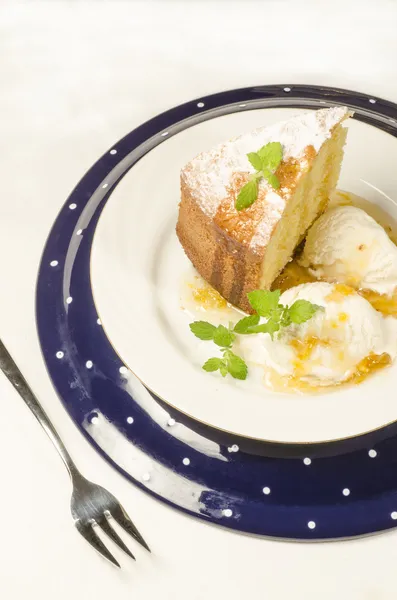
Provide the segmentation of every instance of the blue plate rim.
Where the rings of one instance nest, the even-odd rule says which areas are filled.
[[[49,257],[53,255],[53,248],[60,240],[54,241],[54,236],[60,236],[57,226],[61,221],[69,220],[71,214],[79,214],[80,202],[73,210],[69,208],[82,192],[86,197],[86,206],[90,202],[94,193],[107,175],[114,170],[116,159],[120,163],[132,150],[127,147],[132,144],[136,147],[171,127],[171,121],[177,117],[175,124],[197,116],[197,108],[201,109],[201,115],[209,114],[214,108],[235,105],[239,103],[247,105],[238,108],[251,110],[248,105],[251,101],[269,99],[276,100],[287,97],[295,99],[298,105],[302,99],[308,100],[307,107],[312,102],[318,108],[318,99],[323,100],[324,106],[337,103],[349,105],[363,110],[364,114],[360,116],[360,120],[370,122],[370,115],[366,116],[365,112],[381,114],[386,118],[380,128],[396,136],[396,125],[397,107],[391,102],[367,95],[334,88],[326,88],[318,86],[284,85],[276,86],[262,86],[251,88],[243,88],[218,93],[191,101],[169,110],[149,120],[125,136],[103,155],[87,172],[73,190],[59,214],[47,239],[40,264],[36,294],[36,313],[38,332],[44,359],[51,379],[67,411],[87,439],[96,447],[98,451],[120,471],[131,479],[130,475],[103,452],[101,448],[92,438],[74,413],[68,395],[62,392],[55,372],[59,365],[59,359],[54,359],[54,353],[50,351],[52,333],[48,331],[47,313],[50,305],[48,292],[49,276],[60,273],[59,265],[49,270]],[[241,531],[272,537],[281,537],[285,539],[334,539],[365,535],[377,531],[393,527],[394,516],[390,519],[390,515],[395,515],[394,504],[390,506],[389,512],[384,511],[382,522],[375,524],[361,523],[359,529],[345,527],[342,533],[339,527],[318,529],[317,524],[312,530],[307,524],[312,521],[305,521],[303,514],[308,507],[298,503],[302,530],[289,520],[288,515],[283,513],[284,525],[278,517],[276,529],[268,524],[265,528],[253,515],[258,510],[260,514],[266,507],[265,514],[284,507],[280,500],[278,506],[273,503],[263,504],[263,496],[259,508],[253,505],[258,504],[258,498],[250,499],[247,493],[241,492],[237,506],[241,508],[245,504],[249,505],[251,517],[244,516],[236,509],[231,519],[221,512],[227,509],[218,507],[226,493],[214,489],[214,494],[206,499],[206,503],[203,511],[184,511],[206,520]],[[274,461],[285,464],[291,462],[291,467],[296,479],[296,472],[300,472],[300,477],[307,477],[307,473],[314,472],[300,459],[293,455],[283,458],[268,456],[258,457],[255,452],[244,450],[231,455],[227,446],[223,448],[228,463],[239,463],[239,469],[252,463],[259,459],[270,469],[274,469]],[[360,456],[368,454],[363,448],[352,447],[342,450],[346,454],[335,456],[333,449],[331,455],[312,459],[318,464],[323,461],[337,460],[354,455]],[[57,312],[60,307],[55,305],[61,298],[52,297],[55,320],[51,323],[58,324],[58,332],[62,330],[62,335],[71,335],[71,331],[67,329],[68,323],[59,321],[62,315]],[[134,483],[172,506],[177,505],[166,497],[167,492],[157,493],[154,489],[149,489],[141,482],[133,479]],[[121,177],[110,185],[100,201],[104,205],[112,190]],[[341,506],[342,512],[353,513],[348,508],[352,506],[350,499]],[[62,287],[62,303],[66,316],[71,307],[66,304]],[[394,431],[388,431],[384,444],[394,440]],[[373,443],[368,438],[365,442],[366,449]],[[153,133],[144,139],[148,129]],[[76,339],[71,341],[77,348]],[[329,526],[332,520],[328,515]],[[271,497],[273,502],[274,495],[272,491]],[[117,147],[117,153],[112,152]],[[59,286],[53,285],[59,291]],[[196,479],[199,474],[194,473]],[[347,521],[342,519],[346,526]],[[76,228],[74,225],[72,235]]]

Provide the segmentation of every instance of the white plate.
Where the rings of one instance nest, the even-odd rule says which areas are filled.
[[[298,109],[275,109],[271,108],[230,114],[195,125],[166,140],[141,159],[125,176],[107,201],[96,230],[91,259],[91,278],[95,303],[108,337],[124,363],[158,396],[185,414],[214,427],[248,437],[279,442],[311,443],[340,439],[366,433],[397,420],[397,403],[394,391],[397,380],[396,365],[370,378],[359,386],[342,388],[327,394],[311,396],[273,393],[254,380],[238,381],[206,373],[200,368],[204,360],[213,354],[212,342],[199,342],[190,332],[189,323],[198,317],[184,296],[188,283],[192,281],[193,270],[178,241],[175,232],[180,192],[179,177],[180,169],[196,154],[224,140],[259,126],[285,119],[302,111]],[[395,173],[397,162],[397,139],[371,126],[354,120],[349,123],[348,141],[339,187],[359,195],[380,206],[397,221],[397,180]],[[203,319],[214,320],[216,315],[201,315]]]

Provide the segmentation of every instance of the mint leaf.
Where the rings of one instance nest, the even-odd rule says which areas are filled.
[[[235,208],[239,211],[249,207],[254,203],[257,198],[258,192],[258,185],[256,179],[252,179],[242,187],[237,197],[235,204]]]
[[[240,357],[235,354],[230,350],[225,350],[224,356],[226,361],[227,369],[229,373],[233,378],[241,380],[245,380],[247,377],[248,369],[246,364],[244,360]]]
[[[247,333],[248,328],[258,324],[261,317],[257,314],[253,315],[251,315],[243,318],[236,323],[234,327],[234,331],[237,333],[242,334]]]
[[[270,317],[272,311],[278,308],[278,304],[280,296],[280,290],[271,291],[261,290],[255,290],[247,294],[249,302],[254,311],[258,313],[261,317]]]
[[[322,306],[315,305],[308,301],[303,299],[301,299],[294,302],[288,309],[288,315],[292,323],[299,324],[305,322],[311,318],[318,310],[325,310]]]
[[[277,169],[280,164],[282,160],[283,152],[282,146],[280,142],[270,142],[261,148],[257,153],[262,161],[262,169],[265,168],[273,172]]]
[[[272,173],[266,168],[264,168],[262,172],[264,177],[274,189],[279,189],[280,187],[280,182],[276,175]]]
[[[258,187],[257,180],[263,177],[267,180],[274,189],[280,189],[280,181],[274,173],[282,161],[283,151],[281,143],[277,142],[270,142],[264,146],[257,152],[252,152],[247,154],[247,158],[257,172],[251,176],[251,180],[241,188],[235,203],[235,208],[239,211],[249,207],[257,199],[258,193]]]
[[[219,370],[223,378],[229,373],[234,378],[243,380],[246,379],[248,371],[247,365],[243,359],[235,354],[229,349],[225,348],[223,352],[223,358],[213,357],[207,360],[202,367],[202,369],[208,372],[214,372]]]
[[[234,334],[228,329],[224,325],[219,325],[215,330],[213,334],[213,339],[214,343],[221,347],[227,347],[231,345],[235,338]]]
[[[246,154],[249,161],[256,171],[261,171],[262,169],[262,158],[256,153],[254,152]]]
[[[202,369],[208,372],[213,372],[218,370],[224,363],[223,359],[216,357],[214,357],[207,360],[202,367]]]
[[[222,363],[220,367],[220,372],[222,376],[222,377],[226,377],[226,376],[228,372],[228,368],[225,362],[225,361],[222,360]]]
[[[189,325],[190,329],[195,336],[202,340],[212,340],[217,327],[205,321],[195,321]]]
[[[250,334],[259,333],[269,333],[272,339],[273,339],[273,334],[279,330],[280,328],[280,323],[274,319],[270,318],[266,323],[255,326],[250,328],[250,329],[246,332]]]

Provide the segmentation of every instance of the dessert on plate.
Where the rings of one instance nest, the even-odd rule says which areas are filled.
[[[338,182],[347,130],[342,124],[352,113],[345,107],[333,107],[310,112],[271,126],[257,129],[200,154],[183,168],[181,174],[181,198],[177,228],[177,235],[187,255],[201,276],[207,281],[231,303],[247,311],[251,310],[246,294],[255,289],[269,289],[277,276],[287,263],[313,221],[326,209],[329,197]]]
[[[204,363],[203,370],[246,380],[250,369],[261,372],[264,383],[273,390],[310,392],[328,389],[348,383],[360,383],[371,374],[392,364],[397,355],[397,320],[390,315],[397,316],[397,248],[382,226],[358,206],[349,205],[329,206],[329,200],[338,182],[347,130],[344,122],[352,115],[346,107],[336,107],[307,113],[271,127],[258,129],[199,155],[181,171],[181,199],[177,229],[177,234],[186,253],[201,276],[215,288],[226,300],[250,314],[233,323],[217,325],[197,320],[189,325],[195,336],[209,344],[218,352]]]

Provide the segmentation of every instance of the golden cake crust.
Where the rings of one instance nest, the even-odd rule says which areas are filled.
[[[251,310],[247,297],[247,293],[258,287],[261,273],[261,266],[264,251],[263,247],[259,253],[252,250],[248,244],[233,238],[228,231],[224,230],[202,210],[194,198],[188,186],[182,176],[181,181],[181,201],[176,231],[181,244],[193,265],[203,278],[207,281],[224,297],[233,304],[247,311]]]

